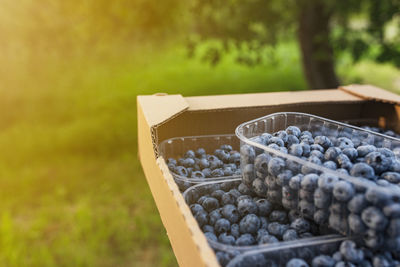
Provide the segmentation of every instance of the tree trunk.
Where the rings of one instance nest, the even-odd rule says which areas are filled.
[[[319,0],[309,0],[304,1],[300,11],[299,18],[298,37],[300,45],[302,56],[303,69],[310,88],[313,89],[335,88],[340,84],[335,72],[335,68],[333,50],[330,41],[330,29],[329,24],[331,16],[331,12],[326,7],[323,1]]]

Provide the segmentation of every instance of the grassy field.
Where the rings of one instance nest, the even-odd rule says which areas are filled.
[[[0,266],[173,266],[177,265],[166,235],[137,158],[136,95],[162,92],[196,95],[289,90],[302,90],[306,88],[299,63],[297,49],[291,44],[278,46],[276,61],[252,68],[234,65],[229,57],[216,67],[205,65],[198,60],[187,60],[183,49],[173,48],[159,51],[150,47],[134,51],[114,50],[99,58],[88,57],[56,59],[17,63],[1,68],[0,103]],[[389,66],[381,66],[368,62],[362,62],[354,67],[344,62],[339,66],[345,82],[364,81],[384,86],[395,91],[400,91],[399,71]]]

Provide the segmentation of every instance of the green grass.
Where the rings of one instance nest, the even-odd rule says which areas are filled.
[[[302,90],[306,88],[302,74],[296,47],[292,44],[283,44],[278,47],[275,60],[253,68],[235,65],[231,56],[226,58],[214,68],[201,63],[199,59],[187,60],[184,52],[180,47],[158,50],[150,47],[137,49],[112,49],[101,57],[86,57],[62,59],[34,58],[26,65],[19,62],[10,62],[9,69],[3,68],[1,72],[0,101],[0,266],[176,266],[177,264],[137,158],[136,95],[162,92],[195,95],[290,90]],[[366,62],[358,64],[350,73],[348,64],[339,65],[346,82],[365,81],[386,86],[392,90],[398,90],[398,70]]]

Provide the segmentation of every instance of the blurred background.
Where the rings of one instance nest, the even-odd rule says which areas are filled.
[[[137,158],[136,95],[160,92],[198,95],[334,88],[339,84],[370,83],[398,93],[400,89],[400,0],[245,0],[188,0],[113,0],[56,1],[50,0],[0,0],[0,257],[0,266],[173,266],[177,264]]]

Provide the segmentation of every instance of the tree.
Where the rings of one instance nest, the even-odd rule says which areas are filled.
[[[197,0],[193,6],[195,25],[195,32],[200,35],[201,40],[214,39],[222,41],[224,47],[219,49],[214,47],[208,51],[208,55],[212,62],[217,63],[221,56],[222,50],[228,50],[230,44],[234,44],[238,48],[244,45],[256,53],[262,53],[262,46],[274,44],[283,38],[296,36],[301,51],[303,68],[306,79],[311,89],[334,88],[339,85],[339,80],[335,71],[335,58],[342,53],[346,52],[350,54],[355,62],[367,55],[380,62],[391,62],[400,68],[400,42],[398,35],[390,38],[385,34],[386,26],[400,16],[400,0],[240,0]],[[237,61],[251,65],[260,63],[260,57],[253,58],[242,58]],[[352,20],[355,16],[359,16],[364,23],[362,27],[353,27]],[[378,49],[371,51],[370,44],[374,44]],[[195,43],[191,42],[189,46],[193,49]]]

